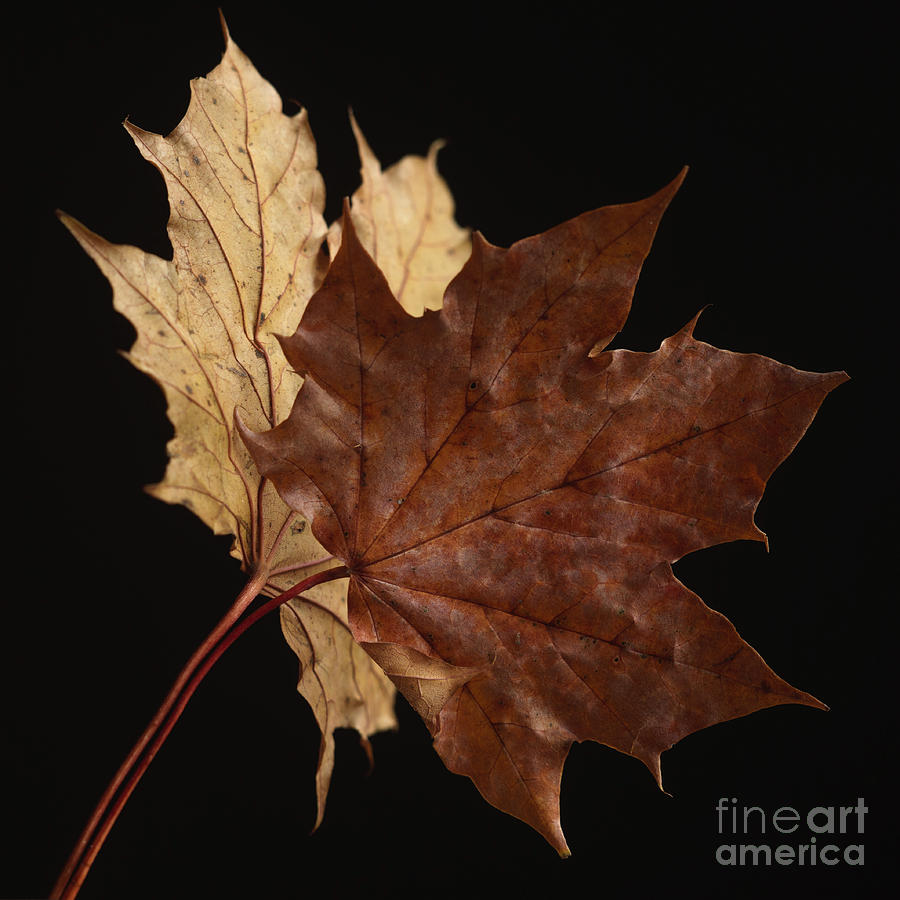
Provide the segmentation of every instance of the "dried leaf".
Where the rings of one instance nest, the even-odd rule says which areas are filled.
[[[319,541],[350,567],[350,628],[424,717],[447,768],[469,776],[489,802],[534,826],[563,856],[569,853],[559,822],[559,788],[564,760],[573,741],[594,740],[641,759],[661,785],[659,754],[681,738],[705,726],[781,703],[823,704],[779,678],[733,628],[674,577],[670,564],[693,550],[736,539],[765,540],[752,518],[769,475],[801,438],[825,395],[847,376],[802,372],[763,357],[722,351],[692,338],[695,319],[652,353],[603,350],[627,319],[635,283],[659,221],[683,176],[645,201],[595,210],[503,250],[476,236],[471,258],[447,290],[442,310],[413,319],[395,302],[387,282],[346,222],[341,249],[293,336],[282,341],[288,360],[306,379],[288,419],[272,431],[243,434],[258,464],[290,506],[307,516]]]
[[[269,574],[266,593],[275,596],[297,582],[299,569],[311,574],[325,554],[303,519],[289,509],[258,470],[232,425],[236,410],[253,428],[273,427],[287,415],[302,380],[287,364],[275,335],[293,332],[326,267],[323,181],[316,167],[316,150],[305,110],[284,116],[281,99],[226,33],[224,60],[207,77],[192,80],[190,105],[182,122],[166,138],[125,123],[142,155],[159,169],[166,181],[171,211],[168,230],[175,257],[170,262],[129,246],[111,244],[70,217],[60,218],[113,284],[115,308],[128,317],[139,335],[127,358],[163,386],[175,435],[168,446],[170,460],[163,481],[147,489],[156,497],[191,508],[215,533],[235,535],[232,553],[248,571],[264,568]],[[347,631],[346,588],[342,581],[314,587],[308,603],[301,598],[282,610],[282,630],[302,663],[298,690],[310,702],[322,732],[317,784],[318,824],[322,816],[333,763],[333,729],[352,726],[364,737],[396,725],[393,710],[394,688]],[[465,255],[464,232],[452,226],[452,200],[435,172],[433,154],[427,160],[411,157],[399,164],[403,172],[423,173],[417,181],[385,172],[378,202],[409,210],[408,228],[415,227],[415,210],[422,212],[421,233],[437,227],[460,238],[453,249]],[[442,247],[424,252],[424,257],[447,255]],[[381,223],[373,222],[372,239],[376,239]]]

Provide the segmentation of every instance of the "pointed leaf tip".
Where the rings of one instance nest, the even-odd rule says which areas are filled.
[[[218,12],[220,25],[226,46],[231,42],[231,38],[230,33],[222,7],[218,7]]]

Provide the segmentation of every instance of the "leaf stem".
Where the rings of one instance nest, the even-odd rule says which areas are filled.
[[[75,846],[50,895],[50,900],[74,900],[109,832],[132,792],[177,721],[197,687],[221,655],[254,623],[284,603],[314,586],[350,574],[344,565],[312,575],[278,596],[270,599],[242,619],[242,615],[264,586],[267,572],[256,572],[239,595],[232,606],[190,658],[160,707],[109,784]]]

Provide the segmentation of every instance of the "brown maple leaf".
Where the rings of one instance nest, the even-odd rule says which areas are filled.
[[[170,203],[169,233],[174,257],[168,261],[134,247],[110,243],[67,215],[60,218],[112,283],[115,307],[134,325],[138,336],[127,358],[162,384],[175,434],[168,446],[169,462],[162,482],[147,489],[157,498],[187,506],[217,534],[234,534],[233,556],[264,583],[263,592],[273,597],[295,585],[299,575],[321,570],[325,553],[302,519],[285,504],[256,466],[232,428],[235,409],[255,428],[273,427],[287,415],[302,380],[286,363],[275,335],[294,330],[327,265],[324,185],[317,168],[317,152],[305,109],[285,116],[278,92],[264,80],[230,37],[223,23],[226,45],[222,61],[208,76],[191,81],[191,100],[184,118],[167,137],[124,123],[140,151],[164,176]],[[394,286],[411,311],[420,311],[449,282],[468,254],[469,234],[454,223],[452,197],[436,170],[434,147],[427,158],[408,156],[383,172],[355,122],[365,181],[355,197],[356,213],[370,242],[395,251]],[[393,687],[351,637],[346,625],[346,587],[333,581],[281,609],[283,633],[302,663],[298,690],[310,703],[322,732],[317,778],[318,824],[322,817],[333,765],[335,727],[353,727],[364,737],[395,725]]]
[[[476,236],[471,257],[445,294],[443,310],[412,318],[396,303],[383,276],[345,223],[343,244],[295,334],[282,341],[287,360],[306,378],[287,421],[266,433],[241,432],[260,468],[290,506],[308,516],[317,539],[350,568],[349,621],[354,635],[424,718],[447,768],[471,777],[487,801],[536,827],[563,856],[569,854],[559,821],[559,789],[564,760],[573,741],[594,740],[641,759],[660,783],[660,753],[684,736],[712,724],[784,702],[824,706],[779,678],[725,619],[674,578],[670,563],[697,549],[736,539],[765,540],[752,519],[768,477],[800,439],[826,394],[847,376],[802,372],[764,357],[723,351],[693,339],[694,320],[651,353],[603,349],[626,321],[637,277],[662,215],[684,174],[645,201],[595,210],[503,250]]]

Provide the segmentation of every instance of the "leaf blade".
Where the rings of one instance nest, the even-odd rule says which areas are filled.
[[[822,702],[782,681],[727,621],[676,580],[669,564],[688,552],[730,539],[763,539],[752,518],[769,474],[800,439],[827,393],[847,378],[843,373],[806,373],[761,357],[720,351],[692,339],[693,322],[650,355],[602,349],[627,316],[634,282],[678,179],[646,202],[598,210],[502,251],[476,238],[472,257],[448,289],[442,310],[413,320],[394,302],[386,280],[346,224],[341,250],[294,336],[283,341],[288,360],[308,377],[288,421],[272,431],[244,436],[259,465],[290,504],[309,515],[318,538],[350,566],[349,619],[358,642],[399,645],[443,664],[480,673],[450,688],[433,728],[436,748],[450,769],[469,776],[489,802],[531,824],[563,855],[569,853],[559,825],[558,792],[563,762],[573,740],[594,739],[641,759],[661,785],[660,753],[696,729],[773,705],[792,702],[824,709]],[[319,464],[326,451],[340,453],[347,485]],[[328,428],[300,434],[298,424],[319,416]]]

